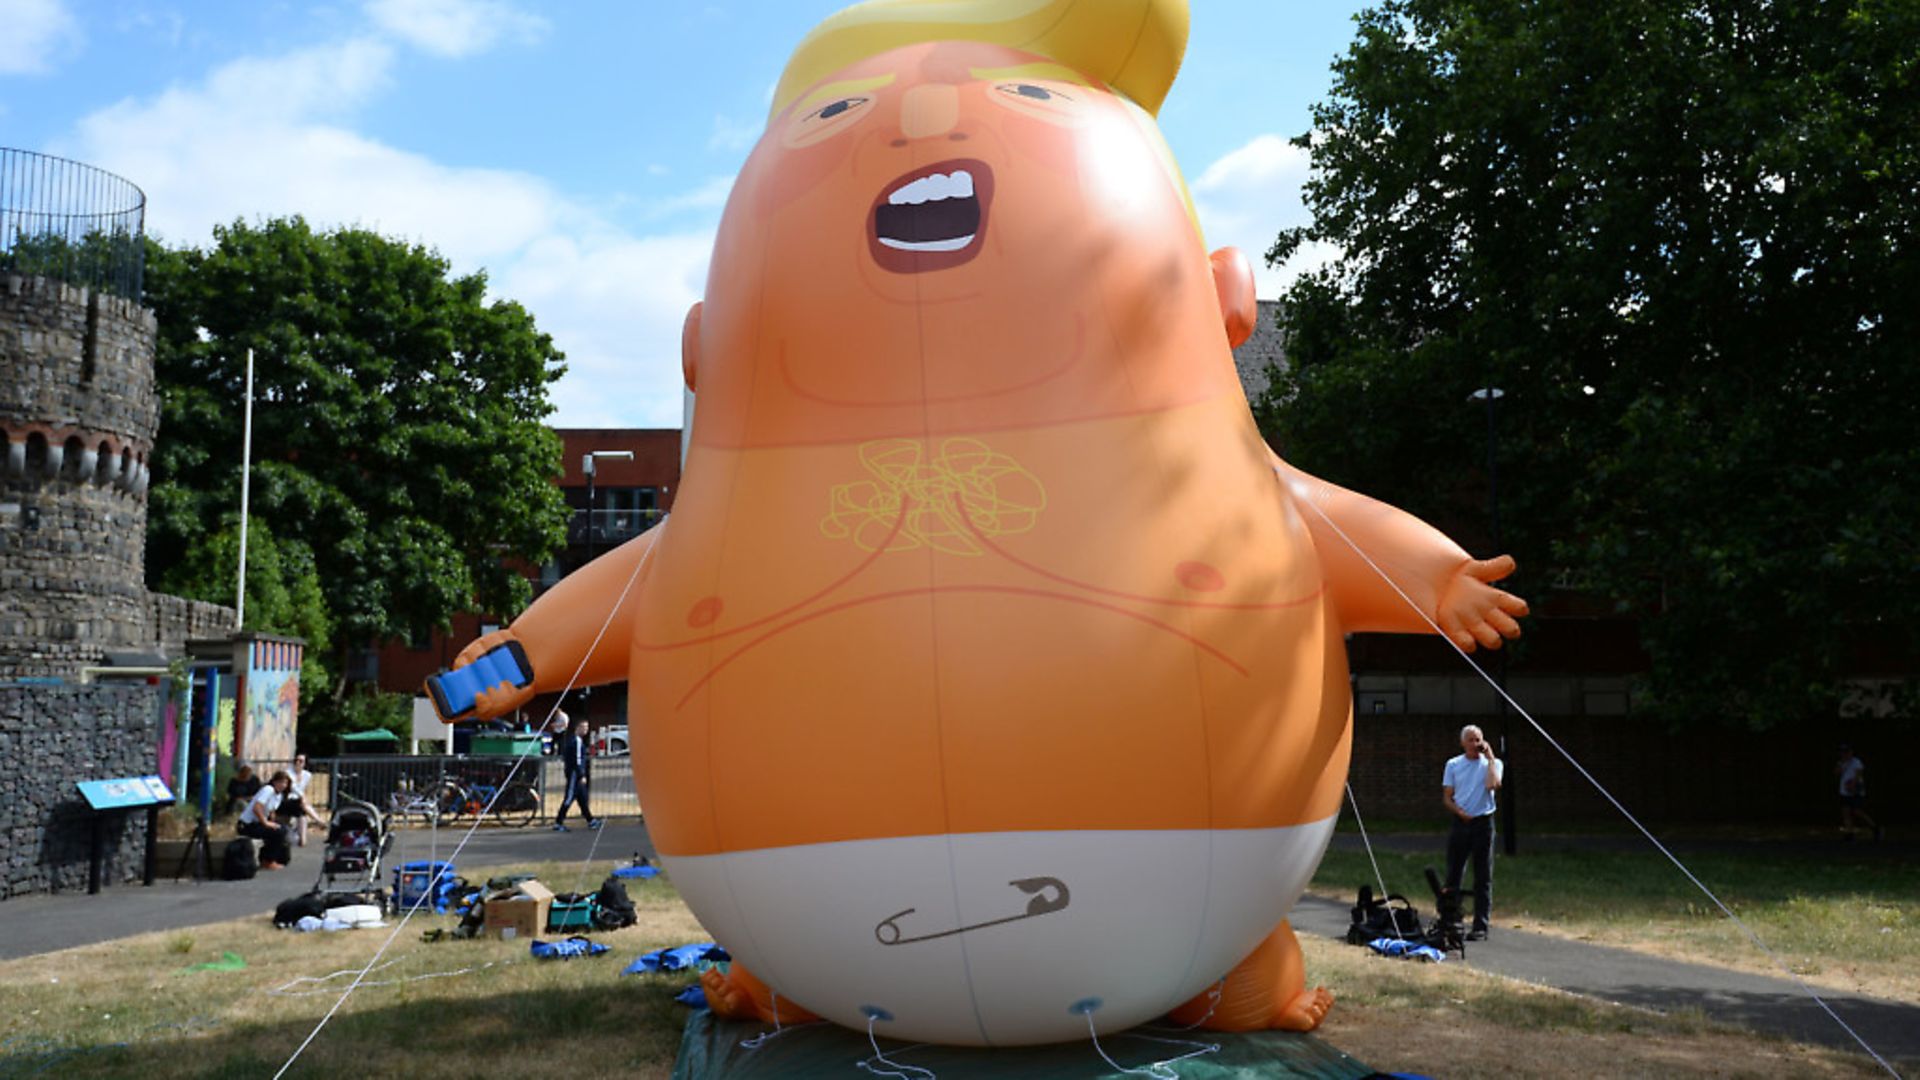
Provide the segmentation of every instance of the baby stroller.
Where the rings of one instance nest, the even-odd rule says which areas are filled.
[[[313,891],[322,897],[350,897],[385,907],[388,893],[381,886],[381,864],[393,841],[389,820],[372,804],[343,795],[334,811],[328,830],[320,874]]]

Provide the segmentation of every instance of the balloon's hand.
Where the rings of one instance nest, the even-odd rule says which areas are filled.
[[[1517,567],[1511,556],[1502,555],[1489,560],[1472,560],[1462,566],[1447,584],[1441,596],[1436,621],[1445,635],[1463,650],[1470,652],[1480,645],[1492,650],[1500,648],[1504,639],[1517,639],[1522,631],[1516,620],[1529,612],[1527,602],[1491,584],[1510,576]]]
[[[509,682],[503,681],[476,693],[473,715],[475,719],[491,719],[511,712],[529,702],[535,695],[535,687],[530,683],[524,687],[516,687]],[[494,649],[517,639],[509,627],[480,636],[463,649],[454,659],[452,667],[456,669],[468,666]]]

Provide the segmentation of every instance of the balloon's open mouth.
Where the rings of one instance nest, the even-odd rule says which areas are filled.
[[[971,260],[981,249],[993,188],[993,175],[986,163],[970,159],[956,159],[929,165],[903,175],[886,188],[875,202],[870,219],[869,248],[880,267],[895,272],[910,273],[949,268]]]

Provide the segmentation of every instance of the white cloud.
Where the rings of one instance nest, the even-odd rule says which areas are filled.
[[[1190,186],[1209,247],[1236,246],[1244,251],[1255,270],[1257,296],[1276,298],[1293,279],[1336,258],[1339,251],[1330,245],[1310,243],[1280,268],[1268,268],[1263,257],[1282,229],[1309,223],[1312,218],[1303,203],[1303,187],[1310,170],[1309,153],[1275,134],[1261,134],[1210,164]]]
[[[679,427],[681,422],[680,333],[688,307],[702,296],[713,235],[712,231],[641,237],[601,231],[583,237],[552,235],[537,241],[492,281],[497,291],[524,304],[567,355],[568,373],[553,389],[557,425]]]
[[[537,40],[550,28],[545,18],[523,12],[500,0],[367,0],[363,9],[376,25],[415,47],[437,55],[454,58],[485,52],[503,39],[525,43]]]
[[[77,50],[83,39],[81,28],[62,0],[0,0],[0,75],[45,73],[52,70],[57,61]]]
[[[453,167],[352,131],[352,110],[373,105],[391,80],[395,50],[375,41],[351,41],[225,64],[196,84],[173,86],[150,99],[128,99],[83,118],[70,138],[52,150],[97,165],[137,182],[148,194],[148,230],[168,243],[206,245],[216,223],[301,214],[317,227],[356,225],[436,248],[461,272],[488,270],[491,294],[521,302],[568,357],[569,371],[554,388],[555,423],[566,426],[678,425],[680,418],[679,338],[683,314],[701,291],[713,232],[635,237],[533,174],[508,170]],[[731,181],[719,178],[673,201],[675,210],[711,207]]]

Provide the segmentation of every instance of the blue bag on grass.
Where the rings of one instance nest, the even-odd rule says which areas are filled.
[[[551,943],[537,940],[530,943],[530,953],[534,959],[569,959],[579,956],[598,956],[610,951],[610,946],[590,941],[584,937],[574,936],[563,941]]]
[[[1386,956],[1418,960],[1422,962],[1444,962],[1445,954],[1433,947],[1400,939],[1381,937],[1368,942],[1368,947],[1377,953]]]
[[[717,963],[730,960],[730,955],[716,944],[704,943],[661,949],[642,955],[631,963],[621,974],[627,974],[677,971],[693,967],[702,963]]]

